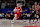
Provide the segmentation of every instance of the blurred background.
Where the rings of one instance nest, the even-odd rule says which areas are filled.
[[[10,19],[10,20],[14,18],[14,14],[13,10],[16,6],[17,3],[22,3],[23,7],[22,5],[22,11],[20,16],[19,19],[28,19],[34,17],[35,13],[37,15],[39,15],[39,20],[40,18],[40,10],[39,8],[37,13],[36,13],[34,5],[35,5],[35,1],[36,2],[38,3],[36,4],[40,6],[40,0],[0,0],[0,19]]]

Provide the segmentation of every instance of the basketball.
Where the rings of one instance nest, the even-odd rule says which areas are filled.
[[[17,9],[14,9],[14,12],[17,12]]]

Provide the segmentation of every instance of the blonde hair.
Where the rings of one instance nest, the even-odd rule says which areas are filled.
[[[38,2],[33,3],[36,4]]]

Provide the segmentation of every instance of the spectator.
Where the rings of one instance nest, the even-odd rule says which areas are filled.
[[[11,3],[7,3],[7,8],[9,8],[10,4]]]
[[[3,8],[4,9],[6,5],[6,0],[5,2],[1,4],[1,8]]]
[[[29,14],[28,12],[27,17],[30,17],[30,13]]]
[[[2,13],[2,14],[4,18],[4,13]]]
[[[25,9],[25,14],[28,13],[27,9]]]
[[[6,16],[9,17],[10,17],[10,14],[7,13]]]
[[[29,9],[30,7],[30,5],[28,1],[27,6]]]
[[[31,13],[32,12],[32,8],[29,8],[28,13]]]
[[[4,17],[3,16],[0,12],[0,17]]]

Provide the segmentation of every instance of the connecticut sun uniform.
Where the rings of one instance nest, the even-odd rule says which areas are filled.
[[[40,11],[40,4],[39,6],[39,13]]]
[[[20,7],[18,8],[16,7],[14,11],[18,11],[16,12],[14,12],[14,16],[16,13],[18,19],[20,17],[20,15],[21,11],[20,13],[21,8]]]

